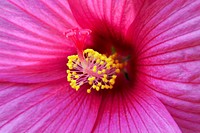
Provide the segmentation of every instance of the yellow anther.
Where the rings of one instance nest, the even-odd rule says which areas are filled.
[[[97,58],[96,63],[99,64],[101,60],[99,58],[98,60]]]
[[[98,92],[100,90],[99,86],[97,86],[96,89]]]
[[[112,64],[112,67],[116,67],[116,64]]]
[[[108,63],[112,61],[112,58],[108,57],[110,58],[106,58],[106,62]]]
[[[117,76],[116,75],[112,75],[112,78],[115,79],[116,79]]]
[[[116,69],[115,73],[116,71],[116,73],[120,73],[120,69]]]
[[[96,85],[92,85],[92,88],[95,89],[96,87]]]
[[[98,86],[100,87],[102,85],[99,81],[97,85]]]
[[[106,78],[109,76],[106,74],[104,74],[103,77]]]
[[[102,61],[101,60],[100,65],[103,65],[104,63],[104,61]]]
[[[104,86],[106,87],[104,88],[109,89],[109,86],[107,85]]]
[[[72,60],[72,59],[74,55],[70,56],[67,57],[69,61]]]
[[[90,86],[91,85],[94,83],[91,81],[88,82]]]
[[[94,72],[98,71],[97,70],[97,66],[94,66],[92,70]]]
[[[69,81],[71,81],[71,77],[69,76],[67,76],[67,81],[71,82]]]
[[[68,68],[71,69],[73,68],[71,63],[67,63]]]
[[[105,87],[105,85],[103,85],[102,84],[101,89],[104,89]]]
[[[103,68],[102,73],[105,73],[107,71],[104,69]]]
[[[92,53],[88,53],[88,56],[91,57],[92,55]]]
[[[102,74],[102,71],[99,71],[96,73],[101,74]]]
[[[75,84],[76,82],[76,80],[71,80],[71,83]]]
[[[79,90],[80,86],[75,86],[75,89],[78,90]]]
[[[72,72],[73,75],[76,75],[76,72]]]
[[[107,70],[110,70],[112,68],[110,66],[106,66]]]
[[[87,93],[91,93],[91,89],[87,89]]]
[[[93,77],[89,77],[88,80],[89,82],[93,82],[95,79],[95,77],[91,76]]]
[[[71,73],[70,74],[69,72],[68,77],[71,77]]]
[[[115,84],[115,80],[114,79],[110,79],[109,82],[112,86],[113,85]]]
[[[94,56],[94,58],[99,58],[99,54],[97,53],[95,53]]]
[[[115,68],[116,66],[116,68],[120,68],[120,64],[118,64],[120,63],[116,64]]]
[[[108,75],[104,74],[102,80],[103,81],[107,83],[109,81],[107,79]]]
[[[102,78],[102,81],[106,83],[109,81],[105,78]]]
[[[79,78],[79,75],[75,75],[75,78]]]
[[[70,70],[65,71],[67,72],[68,75],[70,72]]]
[[[101,57],[101,60],[105,60],[106,58],[105,54],[104,56],[103,54]]]

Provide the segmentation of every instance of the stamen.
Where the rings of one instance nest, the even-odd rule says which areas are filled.
[[[116,53],[108,57],[105,55],[99,53],[91,49],[85,49],[83,53],[86,64],[87,67],[83,67],[79,58],[77,55],[74,55],[68,56],[68,61],[67,65],[69,69],[68,71],[67,69],[67,75],[68,73],[67,79],[70,83],[71,87],[77,90],[78,91],[81,85],[88,83],[88,84],[92,86],[87,90],[87,94],[91,92],[91,89],[96,89],[94,90],[98,91],[101,89],[112,89],[114,84],[117,77],[117,74],[120,73],[120,69],[124,66],[123,65],[122,63],[119,63],[119,61],[115,59],[117,55]]]
[[[78,55],[74,55],[68,56],[68,61],[67,65],[69,69],[65,72],[67,72],[67,79],[69,83],[70,81],[70,86],[76,90],[77,91],[79,90],[81,86],[85,84],[89,84],[91,86],[88,90],[87,88],[87,93],[91,93],[91,90],[94,89],[99,92],[102,89],[112,89],[118,74],[120,72],[124,65],[124,63],[120,63],[117,59],[117,53],[113,53],[111,56],[107,57],[106,55],[98,53],[98,52],[91,49],[87,49],[83,51],[83,48],[88,35],[92,32],[89,29],[81,30],[77,29],[72,29],[66,32],[65,34],[67,38],[74,42],[74,44],[77,49],[77,51]]]

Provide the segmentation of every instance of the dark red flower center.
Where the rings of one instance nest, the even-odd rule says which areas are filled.
[[[86,39],[91,32],[91,30],[86,29],[82,30],[76,29],[72,29],[68,31],[65,34],[68,39],[72,40],[75,45],[77,49],[77,55],[74,55],[68,56],[68,60],[67,67],[68,65],[67,76],[68,74],[67,79],[69,83],[70,81],[70,86],[78,91],[82,85],[87,84],[91,85],[90,86],[87,90],[89,94],[93,88],[97,91],[105,89],[113,89],[113,87],[116,81],[116,79],[120,73],[122,71],[127,79],[128,79],[128,75],[124,69],[127,63],[128,58],[127,57],[123,58],[119,55],[116,52],[114,47],[111,48],[111,53],[112,53],[109,57],[105,54],[100,54],[99,52],[92,50],[94,49],[89,49],[83,50]]]

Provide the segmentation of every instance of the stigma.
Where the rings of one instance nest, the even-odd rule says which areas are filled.
[[[99,90],[108,89],[113,89],[117,77],[123,67],[124,64],[119,62],[118,58],[117,57],[117,53],[115,53],[109,56],[105,55],[93,50],[94,49],[87,49],[83,50],[83,46],[86,40],[86,37],[90,34],[91,30],[84,30],[74,29],[66,33],[66,37],[72,40],[74,43],[77,49],[77,55],[74,55],[68,56],[68,60],[67,67],[68,65],[67,76],[67,80],[70,84],[71,87],[77,91],[81,88],[82,85],[87,84],[89,85],[89,88],[87,89],[87,93],[91,93],[92,90],[101,91]]]

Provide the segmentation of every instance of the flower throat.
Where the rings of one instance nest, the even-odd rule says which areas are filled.
[[[90,34],[92,32],[88,29],[81,30],[79,29],[71,29],[65,33],[66,37],[73,42],[77,50],[77,55],[74,55],[68,56],[68,60],[67,67],[68,65],[67,75],[67,79],[69,83],[70,81],[70,86],[77,91],[79,90],[81,86],[85,84],[89,84],[91,86],[87,89],[87,93],[91,93],[92,88],[93,89],[97,91],[100,91],[100,89],[113,89],[113,86],[117,77],[117,74],[119,74],[121,70],[124,66],[124,63],[120,63],[118,59],[117,58],[117,53],[115,53],[109,56],[104,55],[106,54],[101,54],[96,51],[89,49],[83,50],[84,45],[87,38]]]

